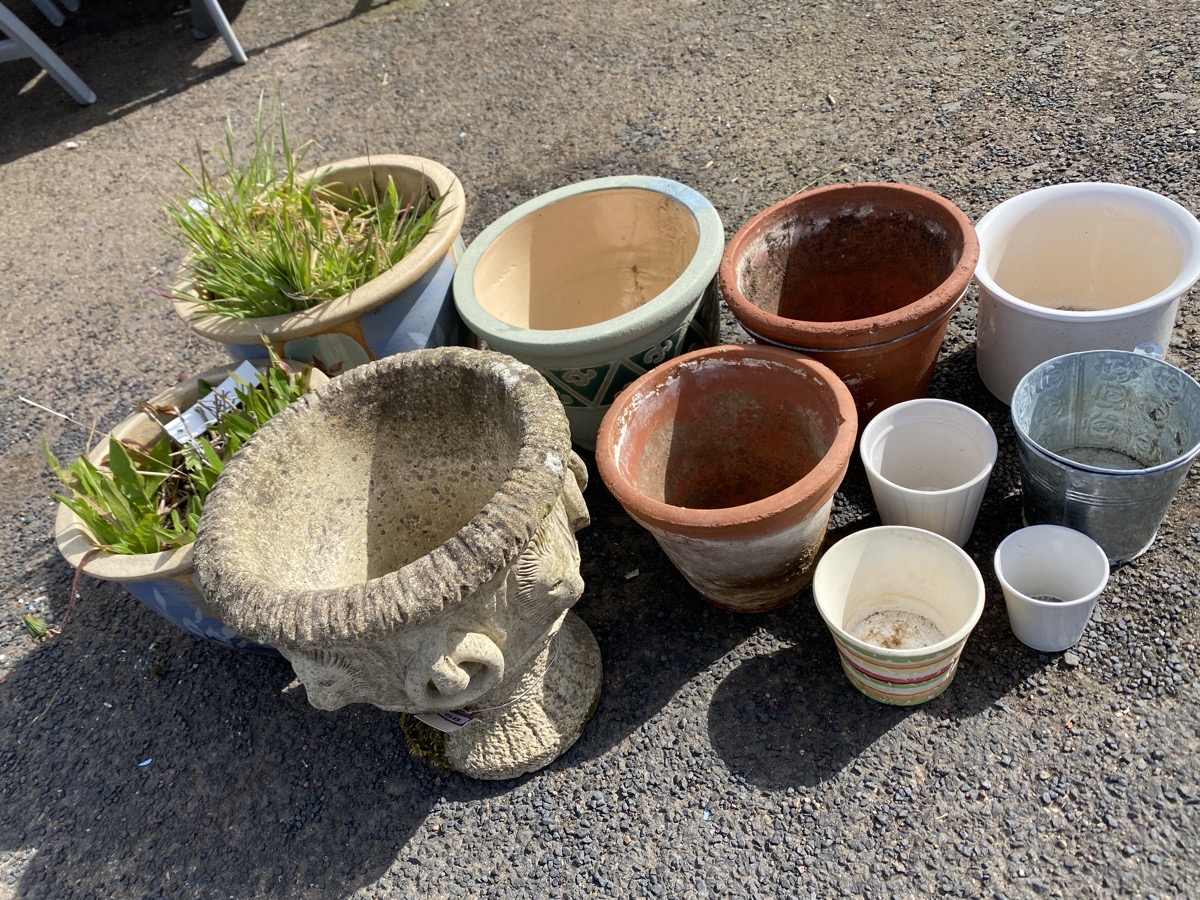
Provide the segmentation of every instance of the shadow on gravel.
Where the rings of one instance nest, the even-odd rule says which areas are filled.
[[[302,687],[287,688],[294,675],[284,659],[238,653],[195,640],[139,604],[118,585],[85,579],[82,599],[62,636],[19,661],[0,694],[0,732],[13,736],[0,749],[0,851],[34,851],[19,887],[34,896],[185,896],[344,896],[377,879],[397,860],[433,805],[440,800],[472,800],[504,794],[528,779],[489,783],[439,773],[409,755],[396,714],[361,705],[329,713],[310,708]],[[586,493],[594,524],[580,533],[587,590],[577,609],[600,640],[605,669],[601,705],[579,742],[552,766],[568,768],[603,754],[667,705],[681,687],[759,628],[762,622],[721,612],[704,603],[673,568],[649,535],[629,520],[595,475],[594,459],[587,459],[593,482]],[[20,576],[23,584],[43,584],[59,617],[69,590],[71,571],[55,553]]]
[[[98,95],[95,104],[80,107],[48,74],[39,75],[37,64],[29,59],[0,65],[0,101],[20,127],[0,130],[0,165],[62,142],[104,123],[118,120],[134,110],[187,90],[236,67],[226,53],[215,63],[198,69],[194,63],[215,38],[199,42],[192,37],[188,0],[165,3],[158,0],[122,0],[106,3],[84,2],[58,29],[50,25],[30,4],[18,10],[26,24]],[[237,34],[236,18],[245,0],[226,0],[221,4]]]
[[[831,642],[814,641],[744,661],[717,686],[709,712],[709,736],[715,751],[730,769],[752,783],[774,791],[799,786],[814,787],[836,776],[875,741],[910,714],[910,709],[886,706],[873,702],[852,688],[841,671]]]
[[[81,3],[79,11],[67,14],[64,26],[53,28],[32,5],[15,6],[13,11],[71,67],[98,96],[95,104],[80,106],[30,59],[0,65],[0,103],[20,128],[0,128],[0,165],[69,139],[101,124],[122,119],[126,115],[237,69],[219,35],[198,42],[192,35],[189,0],[113,0]],[[237,19],[245,0],[222,0],[222,6],[250,59],[251,67],[264,52],[297,41],[308,35],[343,23],[391,0],[357,0],[343,16],[310,29],[289,34],[286,39],[267,46],[239,27]],[[197,68],[196,61],[215,41],[222,51],[215,62]]]
[[[771,789],[817,785],[834,776],[893,727],[916,710],[878,704],[853,689],[842,671],[835,647],[809,591],[762,624],[790,648],[745,661],[722,681],[714,694],[709,714],[709,733],[715,750],[731,769],[752,782]],[[969,344],[946,354],[940,361],[928,395],[956,401],[976,409],[989,420],[1000,441],[1000,453],[973,535],[964,549],[971,555],[984,579],[987,594],[984,613],[968,641],[956,676],[944,695],[920,707],[924,714],[955,719],[979,716],[1047,662],[1022,646],[1010,631],[991,556],[1002,538],[1021,526],[1020,477],[1008,408],[988,392],[976,374],[974,346]],[[835,506],[850,512],[850,520],[831,528],[826,547],[856,530],[879,525],[861,462],[855,453]]]
[[[686,683],[744,641],[764,624],[759,618],[724,612],[706,603],[676,570],[650,534],[630,519],[599,479],[592,454],[581,453],[589,468],[590,482],[585,494],[593,524],[578,533],[586,592],[574,609],[591,628],[599,641],[604,668],[603,688],[599,706],[580,741],[554,765],[560,766],[600,756],[663,709]]]
[[[238,653],[197,641],[138,604],[119,586],[88,580],[75,615],[61,638],[28,655],[12,670],[0,695],[0,732],[8,736],[0,750],[0,851],[34,852],[18,887],[32,897],[212,896],[253,898],[278,894],[317,898],[344,896],[380,877],[398,857],[434,802],[443,797],[469,799],[496,795],[512,787],[440,775],[409,757],[396,715],[365,706],[327,713],[309,707],[302,688],[285,690],[293,675],[284,659]],[[41,576],[65,597],[64,564],[56,557]]]

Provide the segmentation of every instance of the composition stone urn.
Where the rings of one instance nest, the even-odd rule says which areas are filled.
[[[313,391],[264,426],[229,464],[208,499],[195,543],[195,567],[206,598],[240,634],[275,647],[290,661],[313,706],[329,711],[358,701],[409,714],[403,725],[413,751],[432,763],[483,779],[508,779],[541,768],[574,743],[598,702],[601,673],[600,653],[591,631],[569,610],[583,591],[575,532],[590,521],[583,497],[587,468],[571,451],[569,426],[557,396],[538,372],[500,353],[450,347],[401,354],[357,368]]]

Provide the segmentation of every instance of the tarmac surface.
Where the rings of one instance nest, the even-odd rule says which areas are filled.
[[[189,335],[163,298],[181,253],[158,229],[164,197],[185,187],[172,161],[221,144],[226,115],[246,137],[260,93],[279,86],[293,135],[316,140],[318,161],[397,151],[437,158],[459,174],[468,192],[466,239],[519,202],[574,180],[630,172],[675,177],[708,195],[731,234],[754,212],[809,185],[862,180],[904,181],[940,192],[977,219],[1001,200],[1032,187],[1079,179],[1143,185],[1199,210],[1200,8],[1191,0],[817,2],[498,0],[230,0],[224,4],[251,62],[234,67],[222,42],[192,40],[185,3],[150,0],[87,1],[56,30],[25,0],[6,0],[100,96],[82,109],[28,60],[0,65],[0,733],[0,898],[285,897],[1200,896],[1200,717],[1197,650],[1200,471],[1189,474],[1151,551],[1116,571],[1080,644],[1067,654],[1036,654],[1012,636],[990,560],[997,543],[1020,524],[1019,476],[1008,411],[983,389],[974,368],[974,289],[954,317],[931,393],[976,407],[997,429],[1002,454],[968,550],[986,576],[988,604],[947,694],[915,710],[879,706],[850,688],[809,594],[774,614],[738,617],[706,605],[593,477],[587,496],[594,523],[580,535],[586,591],[576,610],[597,635],[606,667],[601,704],[578,744],[542,772],[509,782],[482,783],[433,771],[407,754],[396,715],[365,706],[329,713],[310,708],[285,661],[235,653],[195,641],[112,585],[85,579],[82,600],[61,637],[37,646],[24,634],[23,613],[61,618],[73,576],[50,540],[54,508],[39,442],[69,459],[86,447],[88,431],[19,401],[24,396],[103,430],[164,385],[224,360],[218,348]],[[1180,312],[1168,359],[1200,374],[1200,294],[1192,292]],[[857,462],[835,501],[838,530],[868,523],[874,511]]]

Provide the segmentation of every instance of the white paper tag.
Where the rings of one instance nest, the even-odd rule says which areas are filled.
[[[219,419],[222,411],[239,405],[236,396],[237,389],[243,382],[253,387],[260,383],[259,373],[251,362],[245,361],[209,394],[164,426],[166,431],[177,444],[195,444],[197,438],[203,435],[211,424]]]
[[[446,711],[442,712],[414,714],[416,718],[429,726],[446,733],[452,733],[463,727],[475,718],[471,714],[460,711]]]

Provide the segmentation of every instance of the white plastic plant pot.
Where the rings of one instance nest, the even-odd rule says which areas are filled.
[[[1168,198],[1140,188],[1108,183],[1076,183],[1040,188],[1009,199],[986,214],[976,226],[981,250],[975,276],[980,290],[977,329],[977,367],[984,384],[998,399],[1009,404],[1019,379],[1042,362],[1065,353],[1099,349],[1128,349],[1147,341],[1168,346],[1179,302],[1200,276],[1200,224],[1189,211]]]
[[[997,457],[998,445],[993,429],[981,415],[966,406],[941,399],[915,399],[887,408],[865,427],[860,444],[860,452],[882,524],[918,527],[939,534],[962,547],[970,537]]]
[[[1042,652],[1060,652],[1077,644],[1110,577],[1108,559],[1099,544],[1080,532],[1057,525],[1034,525],[1014,532],[1002,541],[995,553],[994,566],[1004,597],[1012,631],[1023,644]]]
[[[469,246],[453,279],[455,302],[465,324],[491,349],[506,353],[537,369],[554,388],[565,409],[575,443],[593,451],[600,422],[618,393],[640,376],[669,359],[715,343],[720,322],[715,277],[724,246],[723,224],[711,203],[698,192],[673,180],[646,176],[617,176],[576,183],[539,196],[508,212],[485,229]]]
[[[943,693],[953,679],[965,642],[983,613],[985,594],[983,579],[969,555],[948,539],[921,529],[886,525],[857,532],[832,545],[817,565],[812,588],[819,612],[833,635],[845,674],[856,688],[874,700],[895,705],[918,705]]]

